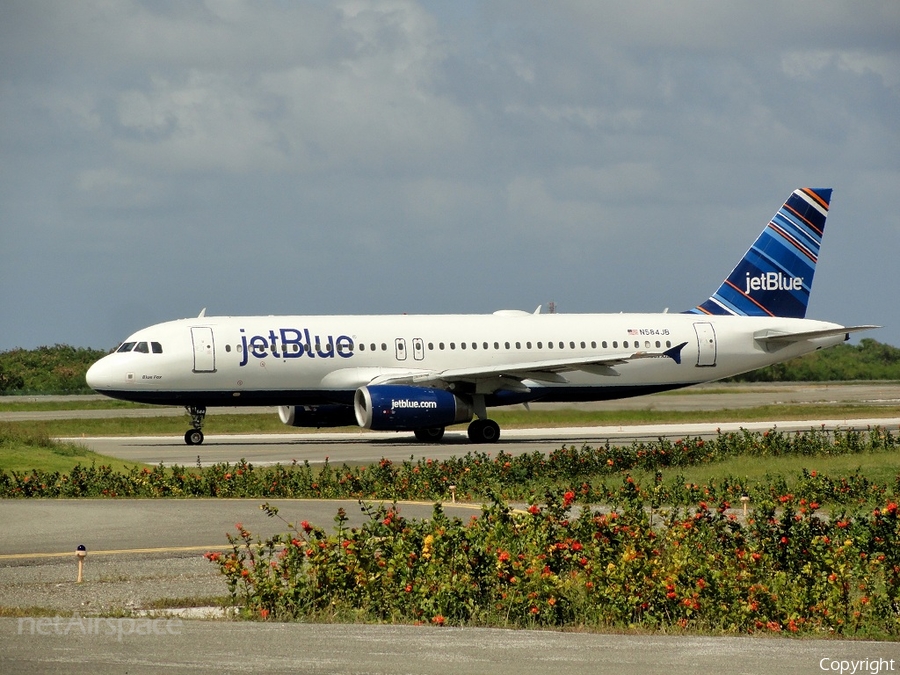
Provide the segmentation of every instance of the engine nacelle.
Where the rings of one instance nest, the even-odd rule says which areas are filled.
[[[446,390],[406,385],[375,385],[361,387],[356,392],[354,398],[354,407],[357,424],[362,427],[374,430],[413,430],[434,427],[442,427],[453,424],[469,421],[473,415],[471,407],[464,401]]]
[[[349,405],[333,404],[324,404],[322,405],[300,406],[282,406],[278,408],[279,417],[284,424],[295,427],[328,427],[351,426],[357,425],[353,407]]]

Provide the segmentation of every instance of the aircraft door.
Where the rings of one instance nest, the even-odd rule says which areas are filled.
[[[208,327],[191,327],[191,334],[193,346],[194,360],[193,372],[197,373],[216,372],[214,339],[212,329]]]
[[[395,353],[397,361],[405,361],[407,357],[406,343],[405,339],[401,338],[395,338]]]
[[[713,325],[707,322],[694,323],[694,327],[698,343],[698,356],[697,367],[716,367],[717,347],[715,331]]]
[[[412,342],[413,348],[413,353],[414,359],[420,361],[424,359],[424,344],[422,338],[413,338]]]

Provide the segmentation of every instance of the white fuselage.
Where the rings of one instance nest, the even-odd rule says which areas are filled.
[[[163,404],[194,405],[292,405],[352,402],[355,389],[394,374],[426,377],[458,369],[484,369],[568,359],[590,360],[637,352],[657,353],[683,343],[680,362],[663,356],[626,361],[609,367],[571,369],[556,380],[521,378],[517,388],[504,389],[502,382],[484,391],[488,406],[537,400],[556,401],[602,400],[655,392],[728,377],[843,342],[842,334],[787,343],[776,348],[754,338],[763,334],[839,330],[839,324],[805,319],[684,314],[532,314],[506,310],[489,315],[300,316],[201,317],[158,324],[134,333],[125,343],[158,345],[157,353],[151,348],[109,354],[92,367],[87,378],[94,389],[117,398]]]

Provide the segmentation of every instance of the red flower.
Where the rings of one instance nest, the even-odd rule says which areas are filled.
[[[537,505],[533,504],[529,507],[528,512],[532,515],[539,515],[541,512],[540,508]]]
[[[260,610],[260,616],[262,619],[266,619],[269,615],[270,611],[264,608]]]
[[[564,497],[563,506],[568,507],[574,501],[575,497],[575,493],[571,490],[564,493]]]
[[[432,623],[436,625],[443,626],[445,623],[445,619],[446,618],[441,615],[436,615],[431,619]]]

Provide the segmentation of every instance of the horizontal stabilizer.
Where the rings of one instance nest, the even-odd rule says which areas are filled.
[[[849,338],[849,333],[881,328],[877,325],[859,325],[861,326],[843,327],[828,329],[790,333],[778,332],[769,330],[760,332],[754,335],[754,339],[761,343],[776,343],[785,344],[820,338],[831,337],[846,334],[845,340]]]

